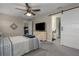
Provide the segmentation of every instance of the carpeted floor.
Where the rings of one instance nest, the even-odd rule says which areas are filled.
[[[23,56],[79,56],[79,50],[67,47],[63,46],[58,46],[52,43],[41,43],[41,48],[39,49],[37,49],[26,54]]]

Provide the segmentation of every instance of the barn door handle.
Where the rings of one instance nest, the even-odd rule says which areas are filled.
[[[61,31],[63,31],[63,26],[61,26]]]

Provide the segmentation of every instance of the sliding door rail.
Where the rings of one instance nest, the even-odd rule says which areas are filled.
[[[49,16],[54,15],[61,13],[64,14],[62,13],[70,10],[72,10],[78,8],[79,8],[79,6],[75,6],[77,7],[73,7],[65,10],[62,10],[58,12],[51,14],[47,15]]]

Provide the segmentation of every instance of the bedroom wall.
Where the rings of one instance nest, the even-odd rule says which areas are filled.
[[[24,33],[24,31],[23,26],[24,28],[24,23],[25,23],[29,22],[25,19],[20,17],[13,16],[2,14],[0,14],[0,33],[1,33],[5,36],[10,36],[23,35]],[[14,30],[10,27],[11,25],[12,24],[15,23],[17,25],[17,29]]]
[[[52,38],[52,29],[51,24],[52,26],[51,21],[52,21],[50,16],[46,16],[42,17],[39,17],[33,20],[33,31],[35,35],[36,33],[36,36],[40,36],[41,37],[37,39],[41,39],[42,36],[43,39],[47,39],[46,40],[51,42]],[[35,25],[36,23],[40,23],[41,22],[45,22],[46,24],[46,31],[44,32],[36,31],[35,29]]]

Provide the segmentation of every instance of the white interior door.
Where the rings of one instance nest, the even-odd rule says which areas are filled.
[[[56,36],[55,34],[56,39],[55,37],[56,41],[55,39],[54,42],[56,45],[60,45],[61,31],[60,29],[61,25],[61,18],[60,17],[56,17]]]
[[[61,23],[61,19],[62,18],[58,17],[56,19],[56,35],[57,39],[60,39],[61,37],[61,29],[60,31]]]

